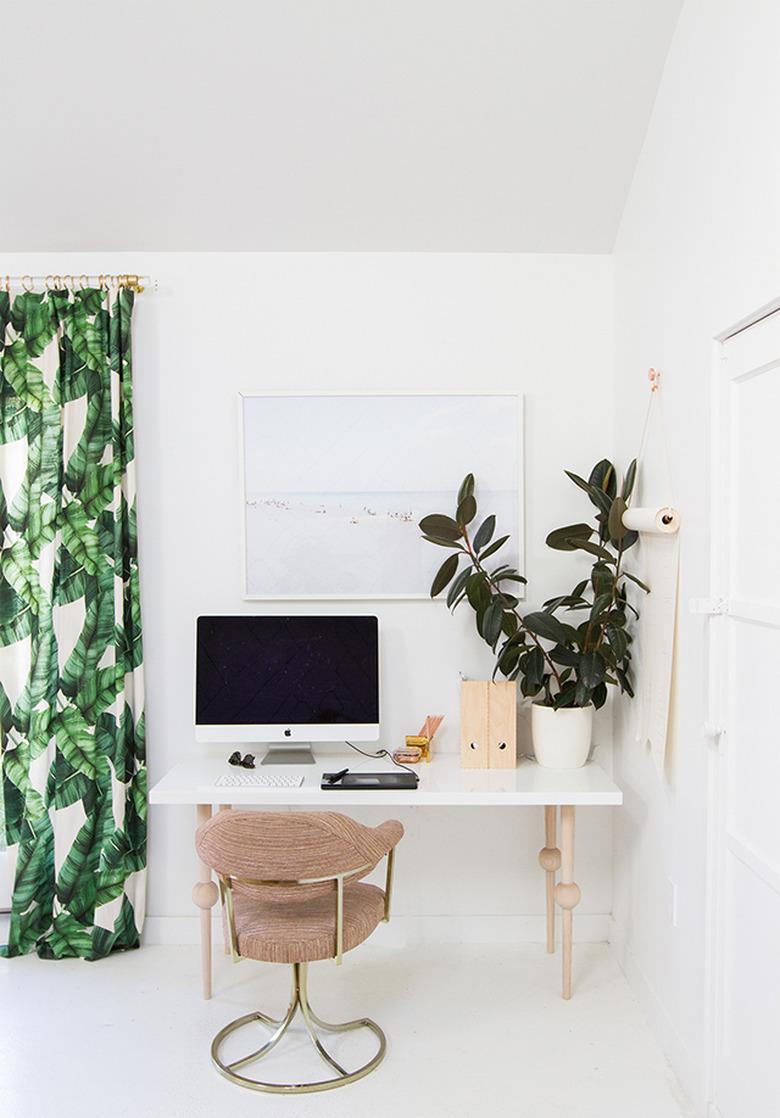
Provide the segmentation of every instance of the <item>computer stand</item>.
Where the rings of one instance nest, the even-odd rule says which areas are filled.
[[[264,765],[291,765],[314,764],[315,760],[310,743],[298,743],[292,745],[280,744],[269,745],[265,755],[260,763]]]

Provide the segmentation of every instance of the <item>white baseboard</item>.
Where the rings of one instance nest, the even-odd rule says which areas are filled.
[[[544,943],[546,939],[546,922],[543,914],[525,915],[430,915],[420,916],[404,915],[394,916],[388,925],[380,925],[373,937],[376,942],[388,946],[420,945],[425,943],[444,944],[493,944]],[[200,915],[184,916],[146,916],[142,942],[148,945],[187,945],[200,943]],[[581,943],[608,942],[609,916],[605,914],[581,914],[574,917],[574,941]],[[214,939],[221,935],[220,917],[214,916]]]
[[[707,1115],[711,1113],[703,1099],[701,1086],[702,1078],[693,1055],[676,1028],[664,1004],[631,950],[614,919],[609,919],[609,941],[616,959],[637,998],[658,1043],[664,1053],[696,1114]]]

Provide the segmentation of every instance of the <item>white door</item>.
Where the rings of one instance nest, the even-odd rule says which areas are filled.
[[[714,444],[717,512],[713,556],[713,590],[723,614],[714,620],[718,670],[713,680],[716,718],[723,730],[718,761],[718,805],[715,815],[716,876],[714,996],[715,1020],[712,1049],[712,1114],[728,1118],[760,1118],[779,1113],[778,1076],[780,1057],[780,315],[779,311],[728,339],[722,348],[717,396],[716,438]]]

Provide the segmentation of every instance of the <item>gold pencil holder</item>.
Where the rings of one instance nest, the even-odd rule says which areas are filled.
[[[423,735],[409,735],[404,739],[407,749],[415,748],[420,750],[420,760],[430,763],[431,758],[430,741],[428,737]]]

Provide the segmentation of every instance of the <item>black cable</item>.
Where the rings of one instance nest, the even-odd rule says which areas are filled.
[[[397,766],[417,777],[419,782],[419,774],[412,769],[395,759],[389,751],[383,749],[376,753],[368,753],[345,739],[345,743],[352,749],[366,757],[373,759],[380,759],[383,757],[387,757]]]

